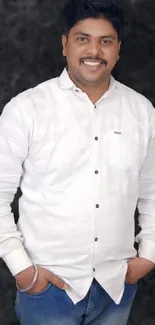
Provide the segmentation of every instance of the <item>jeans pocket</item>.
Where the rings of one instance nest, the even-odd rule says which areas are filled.
[[[19,290],[19,293],[24,295],[28,297],[39,297],[47,293],[53,285],[52,283],[49,283],[47,287],[41,291],[39,292],[33,292],[35,293],[31,292],[33,293],[21,292]]]

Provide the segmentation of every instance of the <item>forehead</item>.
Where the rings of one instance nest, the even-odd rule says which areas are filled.
[[[71,34],[75,34],[79,32],[83,33],[88,34],[91,36],[97,37],[109,35],[109,34],[115,36],[113,37],[117,36],[117,32],[109,21],[105,19],[101,18],[90,18],[79,21],[71,30],[70,29]]]

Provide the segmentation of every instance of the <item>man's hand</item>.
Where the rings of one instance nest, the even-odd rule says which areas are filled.
[[[41,267],[38,267],[38,276],[36,281],[33,287],[26,293],[38,293],[46,289],[50,283],[54,284],[55,286],[63,290],[67,289],[68,286],[66,285],[64,281],[57,276],[51,272]],[[32,281],[34,277],[35,271],[33,265],[25,270],[19,273],[15,276],[15,278],[18,284],[21,289],[24,289],[28,287]]]
[[[126,282],[130,284],[134,284],[138,282],[138,280],[139,280],[149,273],[155,266],[155,264],[149,260],[145,259],[146,258],[142,258],[136,257],[138,258],[134,258],[128,261],[128,268],[126,276]]]

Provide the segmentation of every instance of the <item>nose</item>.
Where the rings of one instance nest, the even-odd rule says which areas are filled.
[[[89,54],[91,54],[93,56],[100,56],[101,52],[101,46],[98,40],[97,39],[93,39],[93,41],[92,39],[89,45]]]

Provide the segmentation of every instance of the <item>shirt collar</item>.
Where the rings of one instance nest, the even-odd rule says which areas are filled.
[[[61,74],[59,78],[59,83],[61,88],[64,89],[76,88],[75,84],[73,82],[70,78],[66,68],[65,68]]]
[[[74,89],[78,88],[76,86],[70,78],[66,68],[65,68],[61,74],[59,78],[59,83],[61,88],[64,89]],[[108,89],[106,93],[109,93],[110,92],[117,87],[117,82],[111,74],[109,89],[108,87]]]

